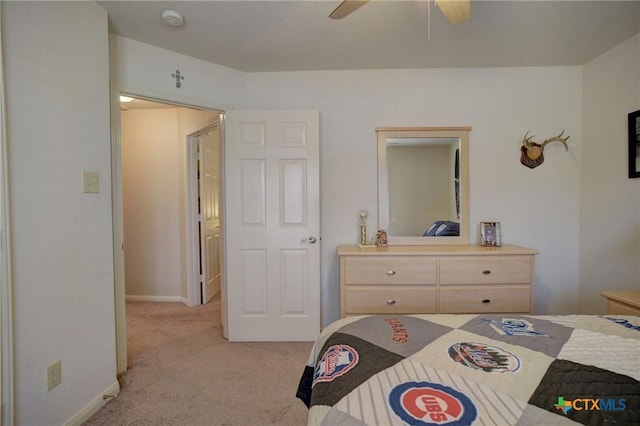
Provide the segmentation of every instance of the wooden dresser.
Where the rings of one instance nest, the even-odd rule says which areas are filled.
[[[538,251],[511,245],[499,247],[484,247],[473,245],[438,246],[390,246],[385,248],[349,246],[339,246],[337,250],[340,260],[341,317],[364,314],[413,313],[529,313],[533,312],[534,257]]]

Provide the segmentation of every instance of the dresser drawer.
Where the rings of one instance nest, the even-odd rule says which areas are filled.
[[[443,258],[440,261],[440,284],[444,285],[457,284],[508,284],[531,283],[532,256],[467,256]]]
[[[437,261],[432,258],[409,256],[372,256],[370,257],[361,257],[345,258],[343,263],[344,269],[344,282],[347,284],[382,285],[387,284],[436,284]]]
[[[440,290],[440,313],[502,313],[514,312],[527,313],[531,311],[530,287],[526,286],[500,286],[496,287],[488,286],[466,286],[458,288],[448,288]]]
[[[607,304],[607,314],[614,315],[640,315],[640,308],[639,308],[613,300],[609,300]]]
[[[402,286],[384,287],[385,286],[374,287],[358,286],[358,287],[346,287],[346,301],[345,310],[346,314],[386,314],[395,313],[399,314],[420,313],[436,313],[436,291],[435,287],[406,287]]]

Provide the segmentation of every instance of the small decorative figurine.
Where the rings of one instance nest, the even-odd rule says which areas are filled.
[[[387,247],[387,233],[383,229],[379,229],[376,235],[376,246],[379,247]]]

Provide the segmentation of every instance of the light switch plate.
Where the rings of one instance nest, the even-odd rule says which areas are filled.
[[[99,193],[99,173],[91,171],[83,171],[83,193]]]
[[[47,369],[47,383],[48,391],[61,384],[62,379],[61,374],[62,373],[61,368],[61,359],[51,364]]]

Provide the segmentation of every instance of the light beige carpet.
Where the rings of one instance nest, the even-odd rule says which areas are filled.
[[[223,338],[220,317],[220,300],[217,296],[210,304],[190,308],[178,303],[131,302],[126,305],[127,319],[128,371],[119,377],[121,392],[84,424],[88,425],[284,425],[306,425],[307,409],[301,401],[295,398],[298,382],[312,346],[311,342],[271,343],[230,343]]]

